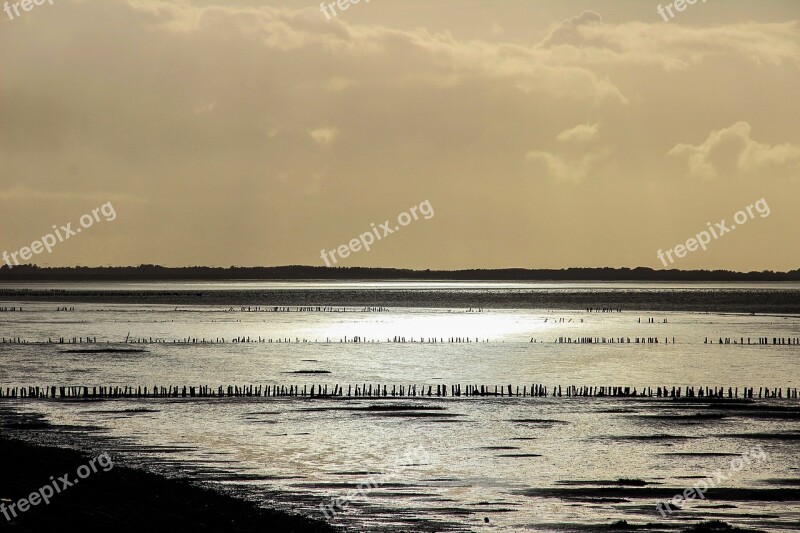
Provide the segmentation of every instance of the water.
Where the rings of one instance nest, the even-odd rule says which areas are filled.
[[[37,439],[112,452],[128,463],[173,476],[186,476],[261,503],[324,517],[318,505],[353,492],[360,483],[380,478],[379,486],[356,496],[336,514],[335,523],[359,530],[579,530],[624,519],[632,523],[684,523],[687,517],[719,517],[728,522],[775,531],[797,530],[798,506],[776,500],[769,489],[797,489],[800,478],[798,401],[773,400],[735,407],[642,399],[510,398],[505,397],[335,400],[270,398],[122,400],[64,402],[3,400],[0,405],[44,416],[63,431],[36,433]],[[0,386],[39,385],[222,385],[403,384],[566,385],[652,387],[661,386],[799,387],[798,346],[753,346],[705,344],[706,338],[800,337],[800,316],[785,314],[710,313],[690,302],[713,302],[713,286],[478,284],[324,284],[278,283],[160,284],[143,288],[110,284],[21,287],[34,290],[60,289],[55,304],[6,293],[2,306],[23,306],[23,312],[0,313],[0,336],[42,341],[62,337],[96,337],[100,345],[121,347],[126,339],[227,339],[226,344],[143,344],[144,353],[62,353],[72,346],[49,344],[0,344]],[[684,512],[662,518],[654,505],[718,469],[732,474],[721,484],[725,496],[687,504]],[[760,297],[764,306],[796,296],[797,287],[785,284],[725,285],[728,300],[745,308]],[[595,291],[594,307],[619,298],[620,289],[629,300],[620,312],[603,313],[535,307],[532,295],[545,305]],[[437,305],[391,307],[385,312],[368,312],[351,304],[394,291],[422,293]],[[316,305],[336,292],[341,295],[335,312],[242,312],[241,306]],[[658,337],[659,344],[555,344],[555,338],[598,337]],[[759,444],[768,459],[730,473],[731,454],[746,453]],[[646,299],[654,309],[675,308],[675,294],[682,294],[683,310],[630,311]],[[248,337],[292,342],[231,344],[231,338]],[[618,495],[620,478],[648,482]],[[463,300],[464,293],[479,295],[473,308],[445,304]],[[101,294],[88,304],[69,291]],[[208,303],[207,294],[224,294],[225,304]],[[201,305],[186,304],[200,290]],[[386,343],[397,336],[416,342]],[[368,342],[339,342],[357,336]],[[75,312],[55,311],[65,304]],[[472,342],[448,343],[450,337]],[[666,489],[668,496],[647,491]]]

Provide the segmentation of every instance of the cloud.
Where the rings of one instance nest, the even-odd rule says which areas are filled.
[[[588,152],[578,156],[566,155],[561,155],[551,152],[540,150],[531,150],[526,153],[526,160],[543,165],[548,176],[557,181],[577,183],[583,181],[598,170],[598,163],[607,158],[610,153],[607,149],[602,148],[597,150]]]
[[[595,246],[601,234],[632,227],[632,219],[668,219],[675,199],[704,198],[716,186],[683,180],[690,158],[700,173],[783,175],[797,168],[799,100],[793,92],[800,83],[798,9],[785,2],[716,4],[721,16],[665,25],[653,10],[598,2],[591,12],[576,12],[561,0],[541,0],[532,19],[530,2],[503,2],[502,10],[484,2],[373,2],[328,22],[315,3],[300,9],[270,7],[252,0],[60,0],[63,7],[38,11],[0,29],[5,52],[0,55],[0,198],[10,199],[0,214],[0,245],[29,241],[28,227],[44,227],[109,199],[126,215],[107,237],[98,232],[85,242],[91,249],[64,247],[59,262],[296,264],[319,262],[318,251],[426,198],[447,214],[448,224],[431,225],[353,260],[373,265],[435,267],[607,263],[637,260],[637,247],[649,248],[656,234],[649,228],[618,246]],[[555,251],[544,260],[535,254],[539,248],[505,241],[501,227],[543,227],[558,224],[563,233],[531,232],[531,241]],[[798,192],[791,183],[763,191],[765,184],[753,179],[737,188],[790,201]],[[743,109],[755,132],[732,130],[718,143],[705,140],[713,130],[735,123]],[[780,266],[765,256],[733,259],[737,266]],[[703,217],[708,202],[698,200],[684,212]],[[102,195],[89,199],[62,193],[45,200],[43,190]],[[780,265],[796,267],[800,252],[787,252]],[[635,197],[624,214],[607,206]],[[112,195],[141,197],[143,202],[128,205]]]
[[[334,143],[338,138],[339,132],[337,128],[317,128],[308,132],[312,138],[318,143],[322,145],[330,145]]]
[[[206,104],[198,103],[194,108],[194,114],[200,114],[213,112],[216,107],[217,103],[215,102],[211,102]]]
[[[554,97],[601,102],[607,100],[628,102],[617,87],[605,76],[596,74],[585,65],[567,64],[550,60],[540,47],[481,40],[458,40],[449,33],[433,33],[424,29],[401,30],[380,26],[360,26],[349,24],[342,18],[326,21],[315,8],[295,10],[269,7],[249,8],[234,6],[197,7],[184,4],[147,3],[131,0],[131,6],[153,19],[158,28],[177,33],[192,34],[224,34],[241,35],[271,49],[285,51],[311,51],[339,56],[339,62],[357,61],[382,62],[380,72],[385,83],[393,79],[440,86],[466,82],[472,79],[489,78],[508,83],[524,92],[542,91]],[[329,81],[328,89],[338,90],[358,83],[351,77],[338,75]],[[497,38],[502,28],[494,23],[490,37]]]
[[[557,140],[565,142],[588,142],[596,139],[599,135],[599,123],[593,124],[582,124],[566,130],[560,133],[556,138]]]
[[[554,27],[549,33],[542,43],[544,47],[549,47],[562,44],[573,44],[585,42],[585,35],[579,30],[583,26],[589,26],[602,24],[602,18],[598,13],[591,11],[585,11],[579,15],[574,16],[562,22]]]
[[[588,11],[555,26],[541,44],[541,49],[547,52],[548,61],[569,65],[593,65],[593,70],[616,65],[645,65],[656,66],[668,71],[683,70],[727,57],[737,57],[758,65],[780,66],[787,63],[794,66],[800,65],[800,20],[776,23],[748,22],[710,27],[630,21],[614,24],[604,23],[597,13]]]
[[[698,145],[680,143],[671,149],[668,155],[687,158],[690,175],[703,179],[711,179],[719,177],[722,169],[742,175],[756,175],[763,172],[772,175],[796,175],[800,169],[800,145],[788,143],[773,145],[756,141],[751,137],[752,127],[748,122],[740,121],[727,128],[712,131],[704,142]]]

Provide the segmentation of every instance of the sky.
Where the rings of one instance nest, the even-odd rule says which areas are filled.
[[[45,0],[42,5],[0,13],[0,252],[13,253],[28,248],[29,262],[43,266],[162,265],[255,266],[294,265],[373,266],[425,269],[613,267],[755,270],[792,270],[800,267],[797,230],[800,220],[800,2],[793,0],[701,0],[680,10],[663,0],[364,0],[344,10],[310,1],[202,0]],[[718,236],[697,247],[712,227]]]

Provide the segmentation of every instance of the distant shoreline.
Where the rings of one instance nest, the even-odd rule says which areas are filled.
[[[626,268],[508,269],[415,270],[407,269],[354,267],[332,268],[317,266],[234,267],[165,267],[154,265],[144,265],[132,267],[40,267],[33,265],[23,265],[10,269],[6,266],[0,267],[0,282],[29,281],[281,281],[523,281],[558,282],[572,281],[593,282],[757,282],[800,281],[800,269],[784,272],[763,271],[759,272],[739,272],[723,270],[656,270],[648,267]]]
[[[116,288],[99,286],[95,288],[78,283],[69,287],[61,286],[28,288],[0,284],[0,300],[8,307],[36,302],[60,305],[67,303],[100,304],[183,305],[222,306],[232,311],[245,307],[306,306],[337,307],[434,308],[455,310],[473,308],[496,309],[546,309],[585,312],[590,308],[632,311],[671,311],[764,314],[800,314],[800,287],[710,288],[696,285],[692,287],[635,287],[602,288],[572,287],[566,284],[559,287],[494,288],[490,286],[449,287],[429,286],[419,282],[416,286],[399,285],[395,287],[326,286],[314,287],[298,283],[296,287],[227,287],[181,286],[176,282],[174,287],[169,286],[150,289],[139,287]]]

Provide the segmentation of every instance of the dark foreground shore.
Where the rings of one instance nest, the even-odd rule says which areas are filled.
[[[97,465],[97,471],[51,497],[47,506],[41,501],[22,512],[18,509],[20,498],[29,499],[47,484],[61,486],[60,478],[69,473],[68,482],[74,482],[79,468],[90,463],[93,458],[68,449],[32,445],[0,434],[0,531],[22,532],[65,531],[116,533],[191,532],[226,532],[335,533],[339,530],[323,522],[304,517],[261,508],[251,503],[195,486],[181,480],[171,480],[152,474],[116,465],[106,471],[102,462]],[[560,531],[584,531],[603,532],[640,531],[675,533],[764,533],[757,530],[736,528],[715,520],[694,525],[660,527],[656,524],[634,526],[622,521],[603,526],[582,526],[555,528]],[[15,503],[16,519],[8,507]]]
[[[21,514],[15,507],[17,518],[13,517],[8,506],[52,483],[66,473],[73,482],[80,465],[88,465],[91,459],[71,450],[31,445],[0,435],[0,503],[4,504],[11,522],[0,511],[0,531],[34,532],[49,531],[114,532],[152,532],[156,531],[187,532],[233,531],[240,532],[334,532],[338,530],[322,522],[303,517],[260,508],[251,503],[220,494],[179,480],[169,480],[156,475],[115,465],[107,471],[100,467],[78,483],[51,497],[48,505],[41,501]]]

